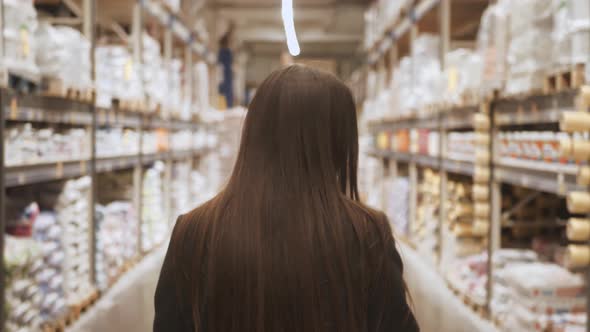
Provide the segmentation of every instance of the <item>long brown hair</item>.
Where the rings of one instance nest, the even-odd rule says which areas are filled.
[[[357,179],[358,139],[355,105],[350,90],[334,76],[308,67],[295,65],[274,72],[262,83],[248,109],[244,125],[240,149],[233,172],[224,190],[211,201],[183,217],[177,225],[173,239],[178,244],[170,257],[182,256],[181,250],[190,254],[175,265],[183,265],[175,281],[180,284],[178,297],[188,299],[195,331],[222,332],[339,331],[386,331],[399,318],[393,313],[409,311],[404,308],[395,308],[405,303],[405,285],[401,277],[401,261],[389,259],[396,254],[390,229],[383,215],[365,207],[358,202]],[[372,300],[379,293],[388,294],[382,299]]]

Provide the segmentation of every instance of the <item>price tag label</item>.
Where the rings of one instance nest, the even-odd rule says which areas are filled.
[[[56,170],[55,174],[57,178],[59,178],[63,177],[64,173],[64,167],[62,162],[58,162],[56,165]]]

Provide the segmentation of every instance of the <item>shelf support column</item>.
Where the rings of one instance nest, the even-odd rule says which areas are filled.
[[[451,0],[440,0],[439,8],[440,38],[440,62],[442,70],[446,69],[446,64],[445,58],[450,49],[451,33],[450,29],[451,27]]]
[[[90,133],[90,151],[89,174],[91,181],[91,185],[89,195],[89,209],[88,214],[89,226],[89,241],[90,281],[92,285],[96,285],[96,208],[98,188],[98,179],[96,169],[96,137],[97,119],[95,107],[95,95],[94,92],[89,107],[91,108],[92,120],[91,125],[87,128]],[[95,58],[96,36],[95,32],[96,20],[96,0],[84,0],[82,3],[82,10],[83,24],[82,31],[84,35],[90,43],[90,78],[93,83],[95,79]]]
[[[191,45],[187,45],[185,49],[185,98],[188,98],[189,104],[189,108],[192,112],[193,100],[193,94],[194,96],[193,89],[193,51]]]

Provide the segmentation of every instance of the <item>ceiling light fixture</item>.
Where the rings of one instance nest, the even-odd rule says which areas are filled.
[[[292,56],[296,56],[300,54],[300,48],[296,33],[294,24],[293,5],[293,0],[282,0],[282,18],[284,26],[287,42],[289,52]]]

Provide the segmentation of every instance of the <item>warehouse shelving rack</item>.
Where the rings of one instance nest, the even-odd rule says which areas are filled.
[[[549,193],[564,198],[572,191],[587,191],[587,187],[580,186],[577,181],[579,165],[539,164],[499,159],[497,134],[505,127],[543,125],[558,126],[564,113],[579,110],[579,101],[584,87],[573,86],[517,96],[499,96],[496,92],[474,104],[452,105],[441,105],[426,116],[412,116],[401,119],[382,120],[368,123],[368,132],[375,134],[385,131],[393,132],[400,129],[415,129],[426,128],[439,133],[438,156],[421,155],[416,153],[374,149],[366,153],[383,161],[385,176],[396,175],[400,163],[407,166],[410,185],[409,221],[416,219],[418,177],[416,168],[428,168],[440,171],[441,204],[439,214],[439,257],[443,246],[442,226],[446,216],[443,203],[446,199],[448,174],[475,176],[476,166],[473,161],[461,161],[450,159],[446,152],[446,138],[449,131],[475,129],[474,115],[479,113],[484,116],[488,124],[489,145],[477,148],[489,152],[489,193],[487,202],[490,206],[487,255],[488,259],[487,280],[487,289],[484,318],[490,319],[490,305],[493,294],[493,266],[491,258],[496,250],[500,248],[500,235],[502,227],[502,197],[501,186],[505,184],[526,188],[534,191]],[[396,20],[390,29],[368,49],[368,70],[377,73],[377,92],[386,85],[382,80],[392,73],[389,67],[397,62],[398,51],[396,43],[405,33],[409,34],[410,50],[417,35],[420,19],[438,6],[439,30],[441,40],[440,61],[444,70],[444,56],[450,48],[451,0],[419,0],[414,2],[404,16]],[[590,331],[590,310],[588,310],[587,331]],[[586,284],[590,286],[590,272],[586,272]],[[410,151],[418,143],[410,141]],[[590,303],[590,287],[588,287],[587,303]],[[402,240],[411,242],[411,236]],[[556,221],[561,227],[565,224]],[[583,111],[590,111],[587,106]]]
[[[47,162],[37,164],[5,167],[3,139],[0,157],[0,229],[5,230],[5,197],[7,188],[68,179],[88,175],[92,178],[91,202],[88,217],[90,233],[90,248],[91,283],[96,286],[95,255],[95,231],[96,219],[94,207],[96,203],[98,174],[118,170],[133,170],[133,202],[140,222],[138,250],[141,256],[148,253],[141,252],[141,241],[142,181],[144,168],[158,160],[165,162],[164,183],[165,215],[169,222],[173,223],[171,185],[173,162],[186,161],[194,165],[200,157],[208,152],[207,148],[197,148],[181,151],[172,150],[145,155],[142,151],[143,142],[140,134],[138,154],[103,158],[96,155],[96,131],[99,126],[121,126],[135,128],[139,134],[150,128],[160,128],[172,131],[178,130],[207,131],[207,125],[200,123],[197,117],[188,121],[172,118],[166,114],[147,113],[143,110],[123,110],[113,107],[107,109],[94,106],[94,99],[86,101],[75,100],[64,97],[53,97],[36,94],[28,91],[17,91],[15,86],[11,86],[9,78],[14,76],[38,85],[38,80],[10,71],[10,68],[3,68],[0,86],[0,137],[5,137],[6,121],[69,125],[85,127],[90,133],[91,155],[79,160]],[[192,65],[195,55],[211,65],[215,62],[215,56],[200,39],[197,33],[188,28],[177,15],[161,2],[154,0],[137,0],[134,5],[131,37],[127,38],[132,46],[134,61],[141,64],[142,56],[142,34],[144,27],[144,14],[152,15],[165,29],[163,53],[166,61],[171,60],[175,38],[185,45],[184,57],[186,70],[184,79],[186,92],[192,95],[193,77]],[[81,8],[73,1],[64,0],[64,4],[82,21],[81,30],[91,43],[91,74],[94,81],[94,50],[96,46],[97,8],[97,0],[81,0]],[[0,308],[5,307],[5,281],[4,264],[0,264]],[[4,257],[4,230],[0,238],[0,257]],[[4,330],[5,310],[0,310],[0,330]],[[4,56],[4,40],[0,35],[0,55]],[[3,17],[4,3],[0,0],[0,17]],[[0,18],[0,31],[3,31],[3,20]],[[121,29],[116,29],[119,35],[125,32]]]

